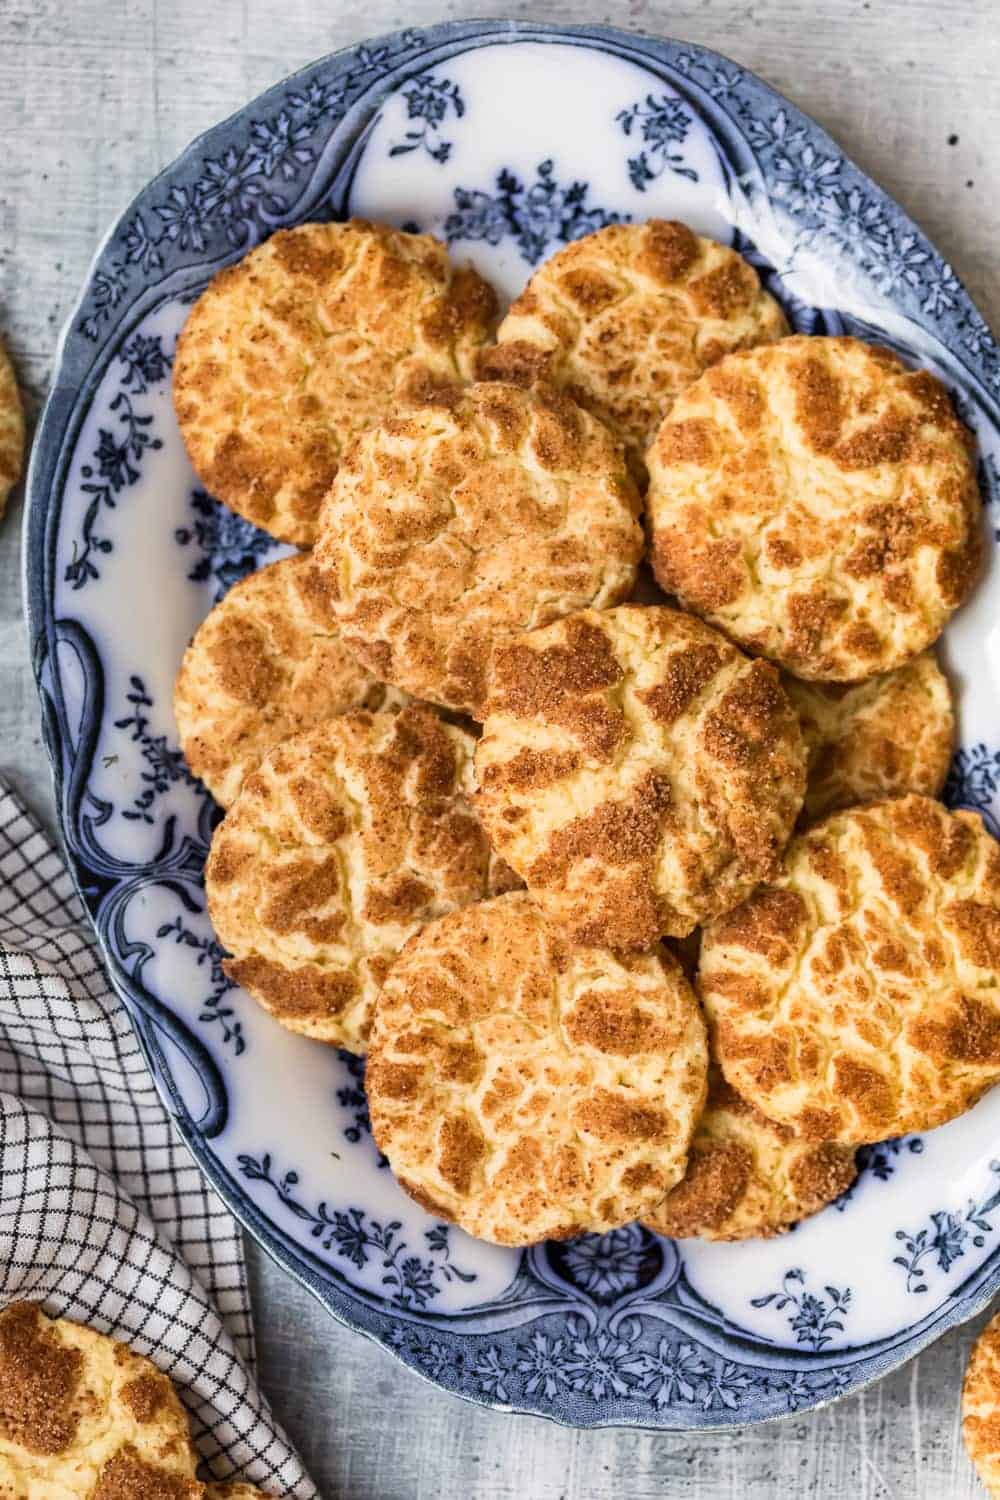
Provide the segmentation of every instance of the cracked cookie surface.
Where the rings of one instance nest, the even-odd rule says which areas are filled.
[[[851,338],[795,337],[727,357],[681,394],[648,451],[650,483],[647,499],[653,567],[660,585],[747,650],[776,660],[799,678],[855,682],[898,666],[930,645],[973,587],[982,555],[981,510],[969,432],[957,418],[945,387],[927,371],[910,372],[892,352]]]
[[[644,1221],[646,1228],[666,1237],[728,1241],[775,1236],[826,1206],[847,1189],[857,1174],[853,1147],[799,1139],[790,1128],[768,1119],[727,1084],[717,1067],[710,1067],[709,1097],[695,1133],[684,1178]]]
[[[473,1235],[501,1244],[523,1245],[621,1226],[652,1208],[681,1176],[706,1089],[705,1027],[693,991],[666,950],[624,957],[571,946],[550,926],[526,893],[518,892],[469,907],[424,928],[403,950],[380,993],[366,1078],[374,1138],[405,1189],[432,1214],[456,1222]]]
[[[222,807],[230,806],[246,777],[274,746],[326,719],[353,710],[385,711],[405,706],[409,697],[382,684],[364,669],[344,643],[328,601],[325,584],[309,553],[268,564],[234,585],[201,624],[185,654],[175,687],[174,709],[186,762]]]
[[[477,806],[495,848],[521,877],[548,914],[575,941],[619,950],[648,948],[662,936],[685,937],[696,925],[742,900],[759,881],[774,875],[800,809],[805,783],[805,753],[796,717],[771,664],[750,660],[703,622],[666,607],[624,606],[604,612],[584,611],[498,648],[482,738],[476,749]]]
[[[936,797],[945,783],[954,746],[955,720],[951,689],[932,652],[927,651],[895,670],[857,684],[807,683],[783,673],[782,684],[799,718],[808,754],[807,784],[802,821],[812,822],[840,808],[913,792]]]
[[[191,463],[212,495],[283,541],[313,545],[320,506],[347,448],[359,434],[435,383],[470,377],[474,353],[491,335],[496,315],[496,293],[471,267],[453,267],[442,244],[428,235],[412,234],[356,219],[343,223],[315,223],[277,232],[235,264],[218,273],[195,304],[178,340],[173,379],[175,410]]]
[[[996,1315],[980,1334],[974,1345],[966,1371],[962,1393],[962,1432],[967,1451],[981,1481],[991,1496],[1000,1498],[1000,1315]]]
[[[50,1319],[37,1304],[19,1301],[0,1311],[0,1493],[8,1500],[130,1500],[139,1496],[165,1500],[202,1500],[203,1487],[195,1478],[197,1458],[191,1443],[187,1417],[169,1378],[122,1343],[68,1319]]]
[[[0,344],[0,517],[4,512],[9,494],[20,478],[24,460],[25,438],[25,425],[23,407],[12,364],[1,341]]]
[[[644,481],[644,454],[677,394],[728,352],[781,338],[789,331],[780,306],[761,286],[755,269],[736,252],[712,240],[697,236],[683,223],[654,219],[642,224],[614,224],[577,239],[553,255],[536,271],[501,323],[495,349],[485,349],[477,362],[481,375],[530,383],[540,377],[551,381],[599,418],[624,442],[636,479]]]
[[[480,719],[494,649],[498,643],[585,606],[606,607],[628,597],[643,549],[638,493],[627,472],[621,448],[599,422],[564,396],[498,382],[483,382],[448,393],[365,434],[342,465],[322,514],[318,558],[346,641],[372,673],[417,696]]]
[[[427,921],[511,885],[513,879],[492,853],[471,803],[473,739],[466,731],[444,723],[425,705],[413,705],[396,714],[355,712],[331,720],[276,747],[247,780],[214,836],[205,874],[209,912],[219,940],[231,952],[225,971],[288,1028],[359,1053],[365,1051],[374,997],[401,945]]]
[[[696,984],[712,1028],[715,1053],[730,1084],[765,1114],[793,1128],[804,1139],[858,1145],[939,1126],[966,1110],[1000,1077],[1000,847],[972,812],[951,813],[931,799],[911,795],[835,814],[791,842],[778,877],[704,929]]]

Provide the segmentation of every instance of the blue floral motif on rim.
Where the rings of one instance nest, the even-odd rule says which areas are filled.
[[[876,1145],[867,1145],[858,1149],[856,1160],[858,1175],[848,1188],[834,1202],[834,1207],[842,1213],[852,1199],[861,1181],[866,1177],[882,1182],[890,1181],[896,1170],[896,1158],[902,1155],[920,1156],[924,1150],[924,1142],[918,1135],[891,1139]]]
[[[242,1055],[246,1048],[241,1022],[236,1018],[234,1006],[222,1003],[237,986],[226,974],[222,966],[226,953],[216,939],[200,936],[187,927],[182,918],[178,917],[171,922],[161,925],[157,930],[157,938],[163,940],[172,937],[175,942],[197,953],[196,963],[200,967],[207,965],[211,989],[202,1002],[203,1009],[199,1012],[198,1020],[203,1023],[215,1023],[220,1025],[223,1045],[233,1044],[235,1057]]]
[[[646,1252],[643,1232],[636,1224],[601,1234],[586,1235],[569,1242],[561,1255],[563,1267],[575,1284],[599,1299],[613,1298],[636,1289],[642,1284]]]
[[[131,808],[123,809],[122,816],[127,820],[155,824],[151,810],[157,798],[166,793],[173,784],[180,783],[196,789],[204,796],[208,795],[201,783],[188,769],[181,750],[169,744],[165,735],[150,734],[150,720],[146,711],[154,706],[143,679],[133,674],[130,678],[130,691],[125,695],[132,712],[114,722],[114,728],[131,731],[130,739],[141,746],[141,755],[149,768],[139,773],[144,789],[134,798]]]
[[[139,480],[141,463],[147,451],[162,449],[162,441],[152,434],[153,414],[139,414],[133,403],[133,397],[146,393],[149,387],[163,380],[171,367],[172,357],[163,351],[160,335],[148,337],[136,334],[118,355],[123,372],[119,390],[109,403],[109,411],[116,413],[125,431],[117,433],[109,428],[101,428],[92,461],[81,468],[81,491],[91,497],[82,521],[80,541],[74,543],[72,558],[65,568],[64,577],[77,590],[101,576],[94,555],[110,554],[114,544],[95,530],[102,510],[116,509],[116,497]]]
[[[981,742],[970,747],[960,748],[954,755],[941,799],[952,809],[966,808],[980,813],[989,832],[995,837],[1000,838],[1000,823],[994,808],[1000,787],[1000,750],[993,750]]]
[[[386,44],[356,49],[356,62],[330,84],[315,78],[286,94],[283,106],[267,118],[251,119],[246,139],[230,144],[216,156],[205,157],[184,183],[175,181],[159,201],[132,215],[116,240],[121,255],[93,277],[88,312],[78,325],[85,337],[95,342],[137,273],[146,277],[166,264],[172,248],[201,255],[242,248],[254,236],[272,231],[292,207],[284,187],[298,180],[318,159],[322,143],[350,107],[372,84],[422,45],[418,33],[408,29]]]
[[[831,1285],[824,1286],[822,1296],[805,1290],[805,1273],[799,1268],[792,1268],[784,1276],[781,1290],[751,1299],[751,1306],[761,1309],[773,1304],[777,1312],[791,1308],[788,1320],[797,1342],[817,1351],[832,1341],[834,1333],[845,1331],[843,1318],[847,1316],[853,1295],[849,1288],[839,1289]]]
[[[276,545],[273,538],[201,490],[194,490],[189,498],[194,517],[192,525],[178,528],[174,534],[179,546],[186,547],[192,544],[202,552],[187,576],[192,582],[203,582],[211,578],[215,583],[214,602],[219,602],[232,585],[256,570],[260,559]]]
[[[978,468],[978,479],[980,491],[985,505],[990,508],[1000,502],[1000,465],[992,453],[981,456]],[[993,524],[993,539],[1000,542],[1000,528]]]
[[[391,146],[389,157],[404,155],[421,148],[434,160],[440,164],[445,163],[451,155],[452,143],[440,137],[440,128],[450,111],[459,120],[465,115],[465,105],[460,89],[448,79],[427,76],[415,80],[402,91],[407,107],[407,118],[423,122],[406,132],[404,140]]]
[[[467,1354],[446,1350],[441,1339],[401,1324],[387,1336],[391,1347],[433,1379],[446,1366],[442,1361],[459,1362],[483,1397],[505,1403],[532,1397],[554,1403],[571,1390],[595,1400],[628,1399],[644,1403],[659,1413],[694,1408],[707,1412],[742,1412],[765,1399],[775,1402],[774,1415],[840,1396],[850,1385],[850,1371],[842,1366],[818,1371],[759,1369],[716,1354],[690,1339],[672,1337],[653,1321],[631,1316],[614,1329],[591,1329],[583,1319],[572,1314],[564,1318],[544,1318],[520,1337],[505,1335],[498,1339],[470,1338]]]
[[[556,178],[554,160],[546,159],[538,164],[535,182],[528,186],[506,167],[496,177],[496,195],[458,186],[454,191],[456,209],[445,219],[445,235],[449,243],[461,239],[482,240],[497,246],[508,234],[515,237],[523,258],[531,265],[538,264],[553,243],[567,243],[593,231],[621,221],[622,216],[586,205],[590,184],[577,180],[563,187]]]
[[[932,1256],[941,1273],[947,1273],[955,1262],[964,1257],[970,1245],[981,1249],[994,1226],[989,1217],[1000,1205],[1000,1185],[996,1182],[980,1203],[970,1199],[964,1213],[959,1215],[949,1211],[938,1211],[930,1214],[930,1226],[914,1232],[902,1229],[896,1231],[895,1240],[902,1242],[905,1254],[894,1256],[892,1262],[905,1270],[908,1293],[920,1294],[928,1292],[925,1261]],[[1000,1179],[1000,1161],[991,1161],[990,1170]]]
[[[353,1110],[353,1122],[343,1130],[344,1138],[352,1145],[357,1145],[366,1137],[372,1137],[371,1122],[367,1098],[364,1087],[365,1059],[342,1049],[337,1054],[351,1076],[351,1083],[337,1088],[336,1095],[340,1107]],[[388,1168],[388,1159],[378,1151],[378,1166],[383,1169]]]
[[[272,1158],[265,1152],[259,1159],[244,1153],[237,1158],[244,1177],[269,1184],[292,1215],[310,1225],[310,1234],[327,1251],[333,1250],[361,1270],[373,1256],[381,1259],[382,1280],[388,1302],[402,1309],[423,1309],[443,1292],[441,1281],[471,1283],[477,1279],[477,1273],[464,1271],[452,1262],[449,1238],[450,1226],[438,1223],[424,1233],[430,1255],[425,1260],[415,1254],[407,1254],[408,1243],[400,1237],[400,1221],[379,1222],[357,1207],[330,1210],[323,1200],[312,1210],[294,1195],[300,1176],[292,1169],[279,1178],[272,1176]]]
[[[696,1399],[699,1380],[708,1373],[708,1367],[697,1345],[687,1342],[675,1343],[664,1337],[659,1339],[654,1350],[640,1352],[634,1360],[633,1371],[641,1388],[658,1409],[679,1402],[693,1403]]]
[[[733,117],[756,154],[774,201],[786,205],[796,222],[791,264],[799,251],[807,250],[839,261],[845,275],[864,274],[883,295],[905,297],[927,318],[948,317],[953,327],[943,337],[952,337],[981,365],[990,384],[1000,391],[1000,355],[984,319],[966,298],[954,270],[906,222],[893,215],[885,198],[858,185],[856,170],[839,154],[826,154],[817,143],[812,125],[800,118],[797,124],[786,107],[763,112],[736,71],[696,53],[681,51],[674,62],[679,72],[700,86]]]
[[[664,94],[658,98],[649,93],[643,101],[619,112],[615,117],[626,136],[631,136],[635,128],[645,147],[627,162],[629,179],[638,192],[644,192],[649,184],[667,170],[694,182],[698,182],[698,172],[684,164],[683,152],[671,148],[683,145],[692,124],[691,114],[677,97]]]

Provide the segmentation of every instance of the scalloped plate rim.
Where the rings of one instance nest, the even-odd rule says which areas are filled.
[[[788,105],[807,121],[816,139],[828,145],[919,240],[934,252],[934,245],[917,221],[850,156],[808,110],[790,100],[757,73],[724,53],[696,42],[602,24],[551,23],[496,17],[478,17],[396,29],[350,43],[309,60],[201,131],[133,194],[111,221],[96,246],[55,344],[50,389],[35,424],[24,485],[20,581],[33,672],[42,707],[41,725],[54,794],[58,838],[88,922],[97,929],[84,894],[80,861],[69,851],[64,828],[64,768],[59,746],[51,742],[36,646],[47,639],[46,547],[50,493],[39,490],[43,442],[57,433],[61,444],[66,434],[57,409],[66,394],[60,379],[68,340],[86,300],[92,278],[111,241],[153,186],[164,181],[210,138],[317,68],[366,47],[376,47],[409,35],[446,40],[459,34],[469,48],[537,41],[600,46],[605,41],[624,48],[637,43],[655,48],[677,46],[730,66],[781,105]],[[155,1081],[187,1150],[239,1223],[279,1266],[310,1292],[339,1323],[372,1342],[429,1385],[485,1410],[542,1419],[572,1430],[620,1429],[647,1432],[730,1432],[739,1427],[784,1422],[823,1409],[867,1389],[906,1364],[951,1329],[965,1324],[987,1308],[1000,1290],[1000,1245],[968,1276],[977,1288],[968,1294],[954,1287],[919,1335],[901,1329],[894,1346],[883,1349],[878,1368],[840,1392],[822,1395],[786,1412],[694,1423],[634,1420],[624,1415],[582,1419],[460,1388],[431,1373],[361,1320],[362,1308],[381,1318],[400,1318],[398,1309],[388,1314],[350,1283],[325,1288],[308,1265],[308,1253],[259,1209],[201,1143],[201,1134],[183,1109],[178,1115],[171,1106],[172,1082],[164,1076],[151,1035],[151,1023],[133,1005],[115,959],[99,933],[97,937],[112,982],[123,1003]],[[976,306],[961,276],[954,272],[959,294],[972,308]],[[863,1344],[838,1350],[842,1360],[867,1347]],[[954,353],[966,370],[969,355]],[[324,1275],[339,1275],[323,1262]],[[908,1345],[900,1358],[897,1346]]]

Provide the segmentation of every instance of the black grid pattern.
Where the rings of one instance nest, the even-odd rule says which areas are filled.
[[[107,982],[97,947],[61,858],[10,790],[0,782],[0,1306],[25,1296],[43,1301],[51,1315],[65,1315],[123,1339],[173,1378],[190,1412],[195,1442],[214,1478],[241,1476],[276,1495],[313,1500],[317,1493],[273,1418],[251,1375],[254,1347],[242,1240],[238,1226],[204,1180],[171,1127],[122,1006]]]

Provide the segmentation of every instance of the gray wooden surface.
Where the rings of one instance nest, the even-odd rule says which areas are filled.
[[[958,1388],[973,1330],[956,1332],[882,1384],[825,1412],[731,1435],[671,1436],[625,1432],[573,1433],[531,1418],[502,1416],[467,1407],[432,1389],[376,1348],[333,1323],[298,1286],[251,1251],[264,1387],[311,1466],[326,1500],[421,1500],[462,1495],[492,1500],[597,1500],[623,1494],[631,1500],[792,1500],[964,1500],[980,1492],[960,1446]],[[497,11],[488,0],[351,0],[0,0],[0,319],[35,412],[50,378],[56,338],[101,233],[139,188],[196,134],[293,69],[328,50],[393,27]],[[1000,323],[1000,292],[995,273],[1000,142],[1000,16],[995,0],[704,0],[631,0],[611,10],[598,0],[506,1],[508,15],[611,22],[716,46],[759,73],[825,124],[853,156],[910,210],[963,275],[985,314]],[[48,822],[53,811],[21,619],[18,503],[0,528],[0,766]]]

